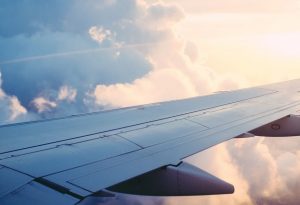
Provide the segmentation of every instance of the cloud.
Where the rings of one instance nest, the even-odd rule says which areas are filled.
[[[56,98],[60,101],[62,101],[66,100],[68,102],[72,102],[76,100],[77,90],[72,88],[68,86],[62,86],[59,90],[58,97]]]
[[[52,110],[53,108],[57,107],[57,104],[54,102],[46,99],[42,97],[37,97],[39,98],[35,98],[32,102],[33,106],[37,108],[37,112],[40,113],[48,111],[48,112]]]
[[[1,116],[0,120],[5,122],[4,123],[14,122],[17,121],[19,117],[26,115],[27,113],[26,109],[21,105],[18,99],[14,96],[10,96],[2,95],[0,98]]]
[[[268,147],[255,140],[244,140],[243,142],[239,142],[238,145],[239,146],[236,150],[233,146],[238,146],[235,144],[228,144],[229,151],[232,151],[231,155],[234,161],[239,162],[243,160],[248,163],[239,163],[239,169],[246,179],[250,185],[249,194],[252,198],[256,200],[255,204],[259,203],[262,198],[267,198],[271,197],[277,187],[282,187],[282,182],[278,176],[276,172],[277,168],[277,164],[269,152]],[[259,171],[256,170],[260,167]],[[243,154],[247,152],[247,155]]]
[[[78,96],[77,95],[77,90],[71,86],[63,85],[57,90],[46,90],[43,92],[39,94],[39,96],[33,99],[30,104],[30,108],[31,112],[35,112],[36,113],[42,118],[51,118],[65,116],[72,115],[75,113],[82,113],[86,111],[86,109],[82,102],[76,100]]]
[[[0,57],[1,71],[5,80],[2,86],[6,93],[17,97],[21,103],[28,111],[43,114],[43,117],[52,117],[67,114],[73,114],[102,109],[107,106],[112,107],[121,106],[187,97],[208,93],[219,88],[215,85],[220,81],[210,69],[200,66],[196,47],[191,41],[187,41],[177,35],[175,27],[184,17],[184,12],[180,7],[158,1],[150,3],[141,0],[121,1],[103,1],[91,0],[83,2],[77,0],[60,5],[57,0],[50,3],[38,3],[28,0],[26,6],[22,3],[16,5],[7,1],[5,5],[6,10],[17,12],[15,23],[9,27],[6,23],[0,33],[0,47],[6,49]],[[57,103],[57,98],[62,98],[65,94],[60,90],[63,86],[70,87],[77,92],[70,96],[67,101]],[[10,19],[9,12],[1,13],[3,19]],[[62,108],[68,104],[72,104],[71,108],[66,111]],[[57,13],[55,17],[47,16],[51,13]],[[46,9],[45,16],[39,14]],[[118,100],[118,95],[122,97],[122,101]],[[175,88],[177,92],[169,92]]]
[[[241,141],[237,144],[231,143],[227,143],[228,149],[235,164],[237,164],[240,172],[249,184],[249,195],[253,201],[253,204],[261,204],[262,202],[265,204],[297,204],[299,200],[299,193],[297,188],[300,184],[296,179],[299,178],[299,153],[293,154],[287,151],[288,149],[282,150],[278,156],[273,155],[272,152],[277,151],[271,146],[267,146],[263,138],[251,139]],[[281,146],[285,146],[285,144],[289,144],[290,142],[285,143],[281,139],[280,142]],[[272,142],[276,143],[277,140],[273,138]],[[285,139],[284,141],[290,141]],[[294,151],[292,149],[288,151]]]
[[[189,1],[183,2],[179,0],[174,0],[174,1],[183,5],[187,11],[198,13],[209,13],[207,12],[216,13],[260,13],[298,13],[299,9],[299,1],[297,0],[277,1],[267,0],[262,3],[261,1],[257,0],[246,1],[232,0],[224,1],[220,0],[210,1]]]
[[[27,111],[20,103],[17,97],[7,95],[1,88],[2,81],[1,78],[1,72],[0,74],[0,119],[0,124],[5,124],[18,121],[21,120],[23,120],[27,113]]]
[[[32,100],[37,97],[46,90],[57,90],[64,85],[68,85],[77,88],[78,100],[83,99],[86,92],[99,83],[104,84],[130,82],[151,70],[151,64],[140,52],[134,48],[111,49],[101,50],[101,48],[110,48],[120,44],[135,43],[130,40],[134,23],[130,23],[139,12],[140,7],[138,1],[117,2],[107,2],[92,0],[83,2],[81,1],[76,1],[60,4],[56,1],[50,2],[46,4],[28,0],[26,6],[21,3],[16,5],[7,1],[5,7],[7,12],[1,13],[3,19],[11,19],[9,10],[18,13],[15,24],[3,28],[0,32],[0,47],[6,50],[0,54],[0,61],[4,62],[27,58],[29,60],[16,63],[2,64],[1,69],[4,79],[3,88],[8,94],[17,96],[25,107],[29,109]],[[80,51],[81,50],[89,50],[92,52],[84,52],[79,55],[64,55],[68,52]],[[144,43],[152,42],[152,39],[142,39]],[[38,15],[45,9],[45,16]],[[48,16],[48,13],[55,13],[56,16]],[[116,13],[119,15],[112,17],[111,13]],[[41,56],[38,58],[30,58],[33,56]],[[65,12],[60,12],[61,6]],[[59,53],[65,53],[60,56]],[[27,5],[35,5],[31,7]],[[114,35],[118,32],[118,36]]]
[[[184,17],[183,11],[176,6],[169,6],[162,3],[144,6],[143,10],[145,11],[141,18],[136,21],[135,28],[141,31],[145,30],[153,36],[159,36],[162,43],[154,44],[150,47],[138,50],[152,64],[152,70],[140,78],[135,79],[132,83],[119,83],[107,85],[98,84],[94,90],[88,94],[94,100],[88,100],[95,102],[94,107],[100,106],[117,107],[148,103],[153,102],[183,98],[206,94],[222,88],[227,89],[232,89],[241,86],[234,79],[220,77],[210,69],[202,66],[198,57],[198,53],[197,48],[193,42],[184,40],[177,35],[175,28],[176,24]],[[155,27],[151,24],[155,18]]]
[[[99,83],[108,84],[118,82],[129,82],[141,76],[152,67],[146,59],[133,48],[127,48],[120,51],[112,50],[101,52],[90,52],[79,55],[60,56],[53,58],[49,58],[6,65],[2,65],[2,71],[4,80],[3,88],[6,92],[12,95],[18,96],[21,101],[27,108],[33,98],[41,92],[48,89],[53,89],[57,90],[61,86],[66,84],[78,89],[78,95],[84,95],[87,90]],[[8,40],[0,37],[0,44],[2,48],[6,48],[7,55],[41,55],[51,53],[70,51],[84,50],[92,48],[96,48],[100,45],[90,37],[85,39],[81,36],[65,33],[50,33],[46,32],[28,37],[20,36]],[[27,90],[25,94],[24,90]]]
[[[152,29],[155,30],[163,30],[168,29],[173,26],[177,23],[184,18],[184,14],[181,8],[175,5],[165,4],[161,2],[150,5],[146,9],[146,13],[143,19],[142,18],[142,22],[146,23],[147,27]]]
[[[105,29],[101,27],[98,28],[94,26],[89,29],[89,33],[91,37],[92,38],[100,43],[101,43],[107,38],[111,38],[109,37],[113,34],[111,34],[110,30],[105,30]]]
[[[189,41],[187,41],[186,44],[184,51],[184,54],[188,56],[191,62],[195,62],[198,58],[198,51],[197,47],[193,42]]]
[[[172,69],[164,69],[152,72],[142,78],[136,80],[130,84],[116,84],[107,86],[103,85],[97,85],[95,89],[92,94],[95,99],[95,103],[99,105],[113,107],[129,106],[134,105],[173,99],[178,99],[178,98],[195,96],[197,93],[194,87],[186,76],[180,71]]]
[[[220,76],[212,70],[202,65],[197,48],[194,43],[178,35],[175,27],[186,16],[180,7],[159,1],[146,1],[138,0],[118,1],[110,0],[64,1],[38,2],[31,0],[16,2],[6,0],[1,3],[0,19],[0,45],[1,49],[0,62],[3,81],[0,91],[0,123],[26,120],[34,118],[49,118],[108,108],[126,106],[195,96],[221,90],[228,90],[246,86],[245,80],[235,76]],[[218,146],[215,150],[202,153],[192,161],[202,167],[206,167],[212,172],[232,183],[238,185],[237,194],[232,197],[214,197],[197,198],[193,203],[203,200],[205,204],[223,204],[228,201],[234,204],[268,204],[282,204],[286,202],[296,205],[299,183],[292,179],[298,178],[299,152],[292,143],[285,143],[292,150],[288,154],[279,144],[266,141],[240,139]],[[128,199],[122,195],[120,201],[139,204],[146,198]],[[170,200],[186,202],[194,199],[175,199]],[[156,202],[155,199],[149,199],[149,204]],[[166,203],[160,198],[158,203]],[[11,13],[19,14],[11,17]]]

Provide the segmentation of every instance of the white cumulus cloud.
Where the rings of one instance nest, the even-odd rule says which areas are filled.
[[[5,93],[1,88],[2,81],[1,78],[1,72],[0,74],[0,124],[10,123],[16,121],[20,120],[27,114],[27,110],[21,105],[17,97],[15,96],[10,96]]]

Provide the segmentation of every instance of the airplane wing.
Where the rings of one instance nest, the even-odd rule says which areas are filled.
[[[300,135],[300,119],[296,114],[300,109],[300,79],[292,81],[192,98],[132,107],[55,119],[6,125],[0,127],[0,204],[4,205],[21,204],[73,204],[80,203],[90,196],[108,197],[114,191],[134,194],[155,195],[188,195],[233,193],[233,186],[207,173],[188,164],[182,163],[183,159],[217,144],[236,137],[246,137],[250,135],[275,136],[281,136]]]

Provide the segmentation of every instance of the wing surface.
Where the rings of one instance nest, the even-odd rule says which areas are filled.
[[[297,112],[300,108],[300,79],[286,82],[193,98],[132,107],[55,119],[0,126],[0,204],[34,203],[47,204],[74,204],[85,197],[111,186],[161,167],[178,164],[182,159],[225,141],[241,135],[261,126]]]

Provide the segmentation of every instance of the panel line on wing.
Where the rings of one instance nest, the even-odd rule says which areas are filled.
[[[174,145],[169,144],[167,149],[167,146],[162,146],[161,151],[158,151],[152,154],[151,153],[151,159],[153,155],[154,156],[158,156],[157,161],[159,159],[163,161],[164,157],[159,157],[159,153],[169,153],[167,150],[171,150],[175,149],[180,153],[175,155],[183,154],[177,149],[180,145],[181,147],[185,144],[189,144],[188,148],[192,143],[195,147],[195,151],[192,151],[190,154],[197,152],[202,149],[199,148],[199,143],[195,144],[199,139],[199,137],[194,135],[195,136],[190,136],[190,139],[186,139],[186,137],[184,143],[174,143],[172,142]],[[274,110],[270,110],[267,112],[263,112],[259,118],[256,119],[263,119],[267,117],[274,116],[278,114],[282,115],[282,111],[287,111],[285,110],[294,107],[295,105],[299,105],[299,102],[291,104],[290,104],[283,106],[281,110],[280,110],[274,114]],[[207,136],[206,134],[206,139],[211,142],[211,139],[208,138],[218,133],[222,133],[226,130],[230,131],[231,133],[232,126],[227,125],[228,129],[222,129],[218,130],[217,132],[212,130],[209,130]],[[144,161],[150,157],[150,156],[145,156],[143,157],[138,159],[134,159],[133,161],[126,161],[126,165],[121,161],[123,160],[120,161],[123,166],[126,166],[129,164],[132,164],[132,162],[137,160],[140,161]],[[101,170],[97,171],[95,170],[91,173],[90,174],[86,174],[80,178],[90,175],[93,175],[97,173],[103,172],[109,168],[107,166],[107,168],[102,167]],[[257,118],[251,117],[251,119],[244,119],[241,123],[240,121],[239,125],[244,124],[244,126],[247,122],[251,122]],[[229,139],[228,137],[224,138],[211,138],[217,140],[218,143],[223,141]],[[112,163],[109,167],[117,167],[121,165],[112,165]],[[168,158],[173,157],[168,154],[167,154]],[[201,140],[207,141],[202,138],[203,136],[202,135]],[[235,136],[230,136],[231,139]],[[207,146],[205,149],[209,147],[210,146],[204,145]],[[171,158],[167,160],[170,162]],[[78,176],[76,180],[77,181],[78,180]],[[154,160],[153,158],[151,161]],[[190,155],[185,155],[188,156]],[[174,159],[176,162],[175,158]]]
[[[144,148],[144,147],[133,141],[120,135],[121,134],[117,134],[117,136],[127,141],[136,145],[142,149]]]
[[[13,136],[20,133],[24,134],[23,131],[6,136],[6,143],[0,145],[0,149],[3,149],[1,153],[6,153],[50,144],[62,142],[69,140],[81,138],[96,134],[102,134],[106,132],[115,131],[127,128],[154,122],[182,116],[214,108],[248,100],[276,93],[277,91],[272,92],[269,90],[258,88],[253,89],[248,89],[231,92],[225,94],[199,97],[186,100],[170,101],[172,102],[161,103],[161,106],[157,106],[147,107],[143,110],[133,109],[126,109],[100,113],[97,115],[87,115],[95,118],[104,115],[113,115],[114,117],[108,125],[107,122],[103,128],[100,124],[94,127],[88,126],[94,129],[90,129],[86,128],[83,132],[79,128],[78,132],[82,132],[76,136],[70,134],[64,135],[64,127],[60,128],[62,133],[52,137],[45,137],[42,135],[48,136],[53,132],[50,128],[55,125],[65,124],[63,122],[59,123],[62,119],[58,120],[46,121],[24,124],[19,126],[20,130],[24,129],[28,132],[24,126],[30,125],[31,130],[35,128],[35,126],[42,127],[48,127],[49,129],[45,130],[44,133],[39,133],[40,137],[36,139],[31,136],[27,136],[32,138],[31,143],[23,140],[22,143],[10,143],[14,140],[21,140],[23,136]],[[131,111],[134,111],[137,116],[128,121],[122,118],[123,121],[117,122],[120,124],[115,127],[111,126],[120,116],[125,117],[122,115],[130,115]],[[68,120],[75,124],[84,120],[78,117],[71,117],[69,118],[63,118],[63,120]],[[4,136],[11,132],[12,125],[7,127],[1,127],[5,132]],[[69,130],[73,134],[77,133],[73,130]],[[78,125],[72,128],[77,130]],[[198,101],[203,104],[197,105]],[[210,103],[211,99],[214,103]],[[221,103],[217,103],[220,99]],[[139,117],[143,117],[140,120]],[[70,126],[69,122],[68,126]]]
[[[186,138],[185,137],[185,141],[181,144],[192,144],[192,142],[199,140],[201,137],[201,140],[207,139],[214,135],[218,133],[222,133],[223,132],[232,130],[234,128],[239,128],[239,126],[247,123],[259,121],[261,119],[269,116],[270,115],[275,115],[280,113],[290,108],[294,108],[296,106],[300,106],[300,105],[299,101],[295,101],[297,102],[290,103],[286,105],[263,112],[256,115],[250,116],[249,117],[242,120],[233,122],[220,126],[218,131],[214,131],[214,129],[210,129],[206,131],[209,132],[205,135],[203,135],[200,137],[193,135],[195,136],[190,136],[190,139]],[[174,143],[175,146],[172,147],[171,144],[168,149],[172,149],[178,146],[182,146],[179,144],[179,145]],[[239,122],[240,123],[233,125],[235,126],[230,126],[230,124],[234,124],[235,122]],[[161,151],[163,152],[166,150],[162,148],[161,147]],[[232,136],[229,138],[233,138],[236,136]],[[222,141],[227,140],[229,139],[225,139]],[[223,126],[224,128],[224,129],[222,128]]]

